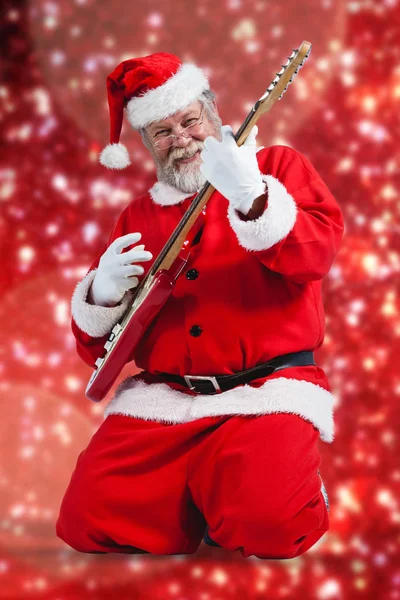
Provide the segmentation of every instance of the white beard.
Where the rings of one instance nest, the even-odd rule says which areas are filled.
[[[158,180],[168,184],[183,192],[192,193],[197,192],[203,186],[206,181],[200,170],[199,166],[195,165],[195,166],[189,165],[191,166],[187,170],[182,166],[179,171],[172,168],[162,174],[158,173]]]
[[[198,162],[191,164],[182,164],[178,167],[174,165],[174,160],[178,158],[183,158],[191,156],[198,149],[203,150],[204,144],[200,141],[194,140],[191,144],[185,148],[176,148],[173,153],[162,163],[154,156],[158,180],[170,185],[183,192],[192,193],[196,192],[203,186],[206,181],[200,170],[200,166]]]

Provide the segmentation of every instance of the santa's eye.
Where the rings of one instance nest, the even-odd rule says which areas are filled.
[[[155,135],[155,137],[162,135],[166,135],[164,134],[168,133],[168,130],[162,130],[158,131]]]

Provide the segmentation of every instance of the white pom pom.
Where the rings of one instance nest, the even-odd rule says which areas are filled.
[[[102,165],[110,169],[123,169],[131,164],[127,148],[123,144],[119,143],[112,144],[108,144],[102,151],[99,156],[99,160]]]

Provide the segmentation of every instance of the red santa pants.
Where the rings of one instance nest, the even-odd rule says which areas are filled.
[[[209,525],[209,537],[226,550],[239,550],[244,558],[253,555],[259,558],[282,559],[295,557],[303,553],[316,543],[329,528],[329,521],[318,472],[321,460],[317,447],[319,432],[311,423],[296,415],[287,413],[275,413],[266,415],[207,417],[181,424],[167,424],[121,415],[109,415],[94,435],[86,449],[80,454],[62,503],[56,526],[57,536],[77,551],[89,553],[123,553],[184,554],[195,553]]]

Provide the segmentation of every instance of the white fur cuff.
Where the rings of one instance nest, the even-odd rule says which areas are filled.
[[[268,192],[268,204],[267,208],[257,220],[242,221],[233,206],[229,204],[227,216],[233,230],[235,231],[239,244],[247,250],[259,251],[268,249],[286,237],[294,227],[298,210],[294,199],[287,191],[285,186],[281,182],[271,175],[263,175],[262,179],[267,184]]]
[[[84,332],[93,337],[101,337],[110,332],[114,326],[124,314],[133,295],[130,290],[127,291],[121,303],[114,307],[105,307],[96,305],[92,305],[87,302],[87,295],[96,273],[97,268],[88,273],[77,285],[73,293],[71,301],[71,309],[72,315],[78,327]]]

